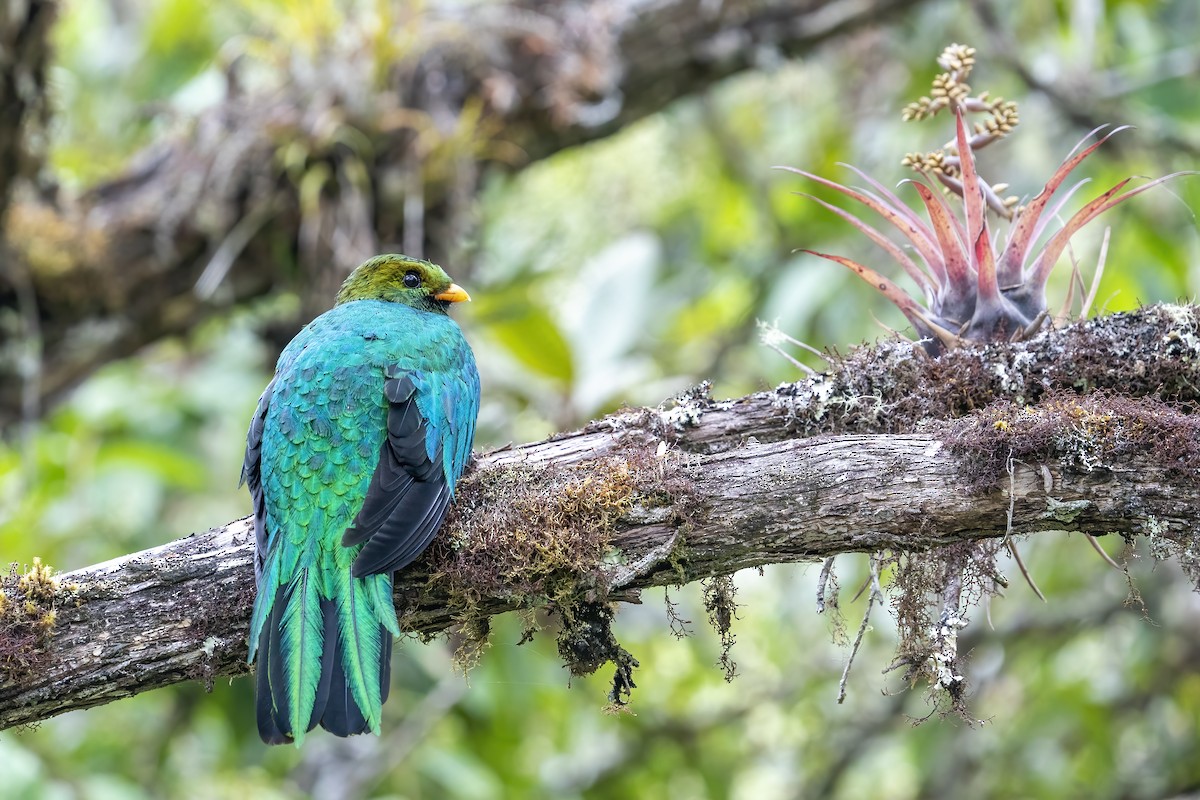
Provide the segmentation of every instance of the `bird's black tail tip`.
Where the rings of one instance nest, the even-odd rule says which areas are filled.
[[[333,735],[345,737],[372,732],[369,723],[353,697],[347,682],[341,656],[341,635],[337,617],[337,609],[334,601],[322,599],[321,604],[325,635],[321,674],[307,731],[313,730],[318,724]],[[294,743],[294,737],[289,721],[288,700],[279,651],[280,626],[287,598],[284,586],[279,588],[271,618],[264,625],[258,646],[256,669],[256,714],[260,738],[269,745]],[[381,626],[380,678],[381,702],[387,699],[390,682],[390,665],[393,642],[391,633]]]

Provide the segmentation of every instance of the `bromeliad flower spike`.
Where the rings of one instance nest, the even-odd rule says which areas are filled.
[[[392,641],[400,633],[392,598],[392,574],[417,559],[439,530],[470,454],[481,389],[473,353],[446,309],[470,298],[438,265],[398,255],[380,255],[359,266],[343,284],[335,307],[306,326],[282,352],[274,377],[262,395],[249,430],[242,478],[253,498],[256,538],[256,594],[249,637],[250,660],[255,662],[258,729],[265,743],[300,742],[318,724],[339,737],[380,730],[381,708],[388,694]]]
[[[808,250],[803,251],[840,263],[874,286],[902,311],[934,355],[967,340],[997,341],[1023,338],[1050,323],[1045,292],[1048,278],[1076,232],[1101,214],[1128,199],[1173,178],[1196,173],[1179,171],[1124,192],[1129,177],[1084,205],[1036,250],[1034,245],[1076,190],[1087,181],[1078,182],[1051,206],[1051,201],[1074,169],[1113,135],[1129,127],[1097,128],[1072,151],[1035,198],[1016,209],[1017,198],[1000,198],[1006,186],[989,184],[977,174],[974,151],[1007,135],[1018,123],[1015,104],[983,94],[973,98],[965,81],[974,63],[974,48],[951,44],[937,60],[946,71],[935,78],[932,94],[905,108],[905,119],[921,119],[950,108],[955,116],[955,139],[933,154],[909,154],[903,161],[922,176],[910,182],[928,213],[926,222],[894,193],[859,169],[848,165],[871,189],[855,189],[800,169],[781,167],[839,192],[873,210],[906,237],[919,261],[875,228],[845,210],[806,195],[850,223],[897,261],[923,293],[924,306],[883,274],[849,258]],[[1012,223],[1003,247],[989,229],[989,212],[1009,219]],[[964,212],[961,220],[940,190],[926,182],[932,178],[961,198]],[[989,116],[969,133],[964,117],[967,112],[984,112]],[[1087,140],[1098,134],[1101,138],[1084,147]]]

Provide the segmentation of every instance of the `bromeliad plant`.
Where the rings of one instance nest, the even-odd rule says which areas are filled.
[[[1021,207],[1016,197],[1000,198],[1007,186],[990,184],[977,174],[974,151],[1005,137],[1019,122],[1016,105],[984,93],[974,97],[965,81],[973,68],[975,49],[955,43],[946,48],[937,61],[945,71],[934,79],[931,97],[924,97],[904,109],[904,120],[920,120],[948,109],[955,115],[956,138],[931,154],[908,154],[902,162],[921,176],[910,182],[922,201],[929,220],[924,220],[885,186],[855,167],[843,164],[868,184],[870,189],[853,188],[793,167],[781,167],[837,191],[875,211],[908,239],[920,262],[872,226],[851,213],[812,196],[806,195],[853,225],[897,261],[924,294],[924,306],[884,275],[849,258],[808,250],[812,254],[847,266],[898,306],[934,355],[965,340],[996,341],[1024,338],[1050,322],[1045,291],[1049,277],[1075,233],[1105,211],[1146,190],[1188,172],[1173,173],[1127,191],[1122,191],[1132,178],[1123,180],[1073,214],[1040,248],[1033,247],[1073,194],[1087,181],[1078,182],[1051,206],[1051,201],[1073,170],[1112,136],[1130,126],[1097,128],[1075,147],[1035,198]],[[1003,247],[989,226],[989,212],[1012,221]],[[960,220],[945,196],[932,185],[934,180],[960,198],[965,212]],[[982,113],[988,117],[968,131],[965,114]],[[1104,262],[1102,253],[1092,292]],[[1087,140],[1099,134],[1099,139],[1084,147]]]

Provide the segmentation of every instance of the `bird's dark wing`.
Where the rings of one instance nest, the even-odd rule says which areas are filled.
[[[417,387],[408,375],[387,379],[384,385],[385,396],[388,401],[387,434],[362,507],[351,525],[343,534],[342,544],[348,546],[366,543],[353,564],[353,575],[357,577],[394,572],[412,562],[431,542],[445,516],[451,497],[451,489],[444,472],[440,445],[431,459],[427,449],[428,423],[416,405]]]
[[[267,549],[266,513],[261,474],[261,463],[263,431],[275,382],[274,378],[266,388],[260,398],[247,434],[247,443],[239,486],[247,485],[251,495],[254,515],[255,537],[255,567],[256,585],[260,579]]]

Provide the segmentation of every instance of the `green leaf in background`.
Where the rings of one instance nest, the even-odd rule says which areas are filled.
[[[173,488],[185,490],[198,490],[207,484],[204,464],[197,458],[179,450],[174,443],[129,439],[123,439],[106,444],[98,452],[97,469],[132,468],[153,475],[162,483]]]
[[[493,338],[511,356],[524,367],[540,376],[552,379],[568,387],[574,378],[573,358],[570,346],[545,306],[531,302],[528,298],[521,298],[519,291],[480,298],[477,318],[489,337]]]

